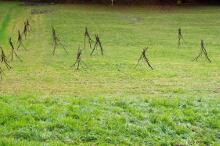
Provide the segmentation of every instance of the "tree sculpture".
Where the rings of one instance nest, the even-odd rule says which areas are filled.
[[[30,32],[30,24],[28,20],[28,19],[24,22],[24,26],[23,33],[26,39],[26,37],[28,32]]]
[[[55,52],[58,45],[59,45],[64,49],[67,54],[68,54],[68,53],[65,47],[61,42],[59,38],[58,38],[54,27],[52,25],[52,34],[53,42],[53,46],[54,46],[52,54],[55,55]]]
[[[148,48],[144,48],[146,49],[143,49],[140,56],[138,60],[138,62],[136,66],[136,68],[139,64],[141,60],[144,60],[145,64],[146,62],[147,64],[153,71],[153,68],[149,62],[149,60],[146,55],[146,50],[147,52]]]
[[[17,45],[18,43],[17,51],[20,47],[21,46],[26,50],[28,50],[24,47],[23,43],[23,39],[21,34],[19,30],[18,29],[18,34]]]
[[[202,56],[202,54],[204,54],[207,60],[211,63],[211,59],[209,57],[207,52],[205,48],[204,42],[202,39],[200,45],[201,46],[200,53],[199,52],[198,57],[197,55],[195,59],[192,60],[194,61],[198,61],[198,58]]]
[[[76,67],[76,70],[79,70],[80,65],[81,61],[81,56],[82,52],[80,48],[78,48],[78,51],[76,56],[76,60],[75,63],[70,67]]]
[[[18,55],[17,54],[14,47],[11,37],[9,39],[9,43],[11,47],[11,61],[13,61],[14,55],[21,61],[22,61]]]
[[[183,37],[181,28],[179,28],[178,31],[178,47],[182,46],[181,45],[181,40],[184,41],[184,38]]]
[[[24,22],[24,26],[23,33],[26,39],[27,35],[28,29],[26,24]]]
[[[25,25],[27,26],[27,29],[30,33],[31,27],[31,26],[28,19],[27,18]]]
[[[1,63],[4,63],[7,69],[11,69],[11,66],[9,65],[9,61],[8,61],[6,56],[4,52],[2,47],[0,47],[1,51]]]
[[[2,80],[3,75],[4,73],[2,68],[0,66],[0,79]]]
[[[85,28],[84,39],[84,50],[86,47],[86,40],[87,38],[89,43],[91,50],[92,48],[92,40],[88,31],[87,27]]]
[[[97,50],[98,45],[99,45],[102,56],[104,55],[102,44],[98,35],[98,34],[95,36],[96,40],[94,47],[90,55],[93,55],[94,51]]]

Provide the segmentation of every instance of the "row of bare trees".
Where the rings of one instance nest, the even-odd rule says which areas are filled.
[[[11,50],[11,58],[9,62],[9,57],[7,57],[2,47],[0,45],[0,64],[0,77],[2,78],[4,71],[2,68],[2,64],[3,65],[9,70],[12,68],[9,63],[14,60],[14,56],[15,57],[20,61],[22,62],[22,59],[18,56],[17,52],[21,47],[25,50],[27,50],[23,43],[23,40],[27,38],[27,33],[30,32],[30,24],[28,20],[24,22],[24,27],[22,32],[22,34],[20,30],[18,30],[17,42],[16,46],[13,42],[11,36],[9,39],[9,43]],[[95,39],[94,40],[92,39],[87,27],[85,27],[84,38],[84,51],[86,47],[86,43],[87,41],[91,50],[90,56],[91,54],[92,56],[94,52],[97,51],[99,46],[101,54],[103,57],[104,53],[104,52],[100,38],[98,34],[95,35]],[[52,54],[55,55],[56,50],[58,46],[61,46],[68,55],[68,52],[66,48],[62,42],[61,41],[54,27],[52,25],[52,31],[53,49]],[[197,61],[203,55],[211,64],[211,60],[208,55],[207,51],[205,47],[205,44],[203,40],[201,40],[200,47],[200,51],[198,55],[193,59],[193,61]],[[142,51],[137,64],[135,68],[139,65],[141,61],[144,61],[150,69],[154,69],[150,63],[149,59],[147,55],[148,48],[146,48],[142,50]],[[86,66],[84,62],[83,62],[81,58],[82,54],[82,51],[80,47],[79,47],[77,52],[75,61],[74,64],[70,67],[76,67],[76,70],[79,70],[80,64],[84,64],[84,66]],[[181,28],[179,28],[177,32],[178,48],[179,48],[186,42],[184,39]],[[94,44],[94,47],[92,47],[92,44]]]
[[[87,45],[86,44],[87,42],[91,50],[90,56],[91,55],[93,55],[94,51],[97,51],[99,46],[102,57],[104,54],[102,44],[98,34],[95,35],[95,39],[94,47],[92,47],[92,42],[93,44],[94,40],[92,39],[87,27],[85,27],[84,38],[84,45],[83,50],[85,50]],[[147,64],[148,67],[153,70],[154,69],[150,63],[148,56],[148,48],[144,48],[140,54],[137,65],[136,64],[135,68],[139,65],[141,61]],[[61,45],[68,55],[68,53],[66,49],[62,43],[60,41],[54,28],[53,26],[52,28],[52,35],[54,48],[53,49],[53,53],[51,54],[55,55],[55,52],[58,45]],[[207,51],[205,47],[205,44],[203,40],[201,40],[200,47],[200,51],[198,55],[192,60],[194,61],[198,61],[198,59],[204,55],[207,60],[211,63],[211,60],[208,55]],[[85,63],[83,63],[81,58],[82,56],[82,50],[79,45],[79,47],[76,56],[76,58],[74,64],[70,67],[76,67],[76,70],[79,70],[80,66],[82,63],[85,65]],[[182,29],[180,27],[177,31],[177,39],[178,41],[177,45],[179,49],[185,43],[186,43],[182,33]]]
[[[11,36],[9,39],[10,52],[10,56],[7,56],[2,46],[0,46],[0,78],[1,80],[4,73],[5,69],[4,71],[3,66],[5,66],[7,70],[13,69],[12,68],[12,66],[10,64],[15,58],[22,62],[22,60],[19,56],[17,52],[18,52],[18,51],[21,47],[25,50],[27,50],[23,43],[23,42],[26,38],[29,31],[30,33],[30,29],[31,27],[28,19],[24,22],[24,26],[22,31],[18,30],[17,41],[18,42],[14,43]]]
[[[104,53],[104,52],[102,44],[100,38],[98,34],[95,35],[95,40],[91,39],[93,38],[91,37],[87,27],[85,27],[84,38],[84,51],[86,48],[86,42],[90,43],[89,44],[89,46],[91,50],[90,56],[92,56],[96,50],[97,52],[98,50],[98,46],[100,49],[101,54],[103,57]],[[68,52],[65,46],[61,40],[60,39],[54,27],[52,25],[52,33],[53,49],[52,54],[55,55],[56,50],[58,46],[60,46],[64,49],[67,54],[68,54]],[[82,62],[81,58],[82,52],[81,48],[80,47],[79,45],[78,51],[76,56],[76,60],[74,64],[70,67],[76,67],[77,70],[79,70],[80,65]],[[92,48],[93,43],[94,41],[94,45]]]

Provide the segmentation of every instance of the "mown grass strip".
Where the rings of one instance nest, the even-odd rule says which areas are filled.
[[[11,16],[10,14],[11,14],[12,9],[10,8],[6,14],[4,16],[2,22],[0,26],[0,41],[1,43],[5,43],[7,40],[7,28],[9,24]]]

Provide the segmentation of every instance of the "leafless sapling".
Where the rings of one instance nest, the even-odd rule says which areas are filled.
[[[9,42],[11,49],[11,60],[12,62],[14,58],[14,54],[21,62],[22,60],[21,59],[17,54],[12,41],[11,37],[9,38]]]
[[[0,66],[0,79],[2,80],[3,75],[4,73],[2,68]]]
[[[26,23],[24,23],[23,34],[25,37],[26,40],[28,29]]]
[[[192,60],[194,61],[198,61],[198,58],[202,56],[202,54],[204,54],[207,60],[211,63],[211,59],[209,57],[207,52],[205,48],[205,45],[203,40],[201,40],[200,47],[201,45],[200,54],[199,52],[198,56],[197,56]]]
[[[30,32],[30,24],[28,19],[24,22],[24,26],[23,33],[26,39],[26,37],[28,32]]]
[[[102,44],[98,35],[99,34],[95,35],[96,41],[93,49],[90,55],[92,55],[93,54],[95,50],[97,50],[98,45],[100,48],[100,50],[103,57],[104,54]]]
[[[178,31],[178,47],[182,46],[181,45],[181,40],[184,41],[184,38],[183,37],[181,28],[179,28]]]
[[[57,36],[55,28],[52,26],[52,32],[53,46],[53,50],[52,54],[55,55],[56,49],[59,44],[63,49],[64,49],[67,54],[68,54],[68,53],[65,47],[60,41],[60,40]]]
[[[31,30],[31,26],[28,19],[27,19],[25,23],[25,24],[27,27],[27,31],[30,32]]]
[[[148,48],[144,48],[141,53],[140,57],[139,57],[137,65],[135,66],[136,68],[139,64],[141,60],[144,60],[151,69],[153,70],[153,68],[149,62],[149,60],[146,55],[146,50],[147,52]]]
[[[11,65],[10,67],[9,62],[4,52],[2,47],[0,47],[1,51],[1,63],[4,63],[6,67],[8,70],[11,69]]]
[[[23,43],[23,39],[21,34],[19,30],[18,31],[18,35],[17,42],[18,46],[17,47],[17,51],[21,46],[26,50],[27,50]]]
[[[71,67],[76,67],[76,70],[79,70],[80,65],[81,61],[81,56],[82,52],[80,48],[79,47],[77,53],[76,57],[76,61],[75,62]]]
[[[87,38],[89,43],[91,50],[92,48],[92,40],[88,31],[87,27],[85,28],[84,39],[84,50],[86,47],[86,40]]]

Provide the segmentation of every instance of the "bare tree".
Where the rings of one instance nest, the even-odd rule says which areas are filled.
[[[24,22],[23,35],[24,33],[25,39],[27,37],[27,33],[30,32],[31,27],[28,19]]]
[[[146,50],[147,52],[148,48],[144,48],[146,49],[143,49],[139,58],[138,61],[137,65],[135,66],[136,68],[139,64],[141,60],[144,60],[145,64],[146,62],[147,64],[153,71],[153,68],[149,62],[149,61],[146,55]]]
[[[88,31],[87,27],[85,28],[84,39],[84,50],[86,47],[86,39],[87,37],[91,50],[92,48],[92,40]]]
[[[181,28],[179,28],[178,31],[178,47],[182,46],[181,45],[181,40],[184,41],[184,38],[183,37]]]
[[[211,59],[209,57],[207,52],[205,48],[204,42],[202,39],[200,45],[201,46],[200,53],[199,52],[198,56],[197,56],[192,60],[194,61],[198,61],[198,58],[202,56],[202,54],[204,54],[207,60],[211,63]]]
[[[2,80],[3,75],[4,73],[2,68],[0,66],[0,79]]]
[[[76,60],[75,63],[70,67],[74,67],[77,66],[76,69],[77,70],[79,70],[81,60],[81,56],[82,52],[79,46],[78,51],[76,56]]]
[[[1,63],[4,63],[7,69],[11,69],[11,66],[9,65],[9,61],[8,61],[6,56],[4,52],[2,47],[0,47],[1,51]]]
[[[11,61],[13,61],[14,55],[21,61],[23,61],[21,59],[17,54],[14,47],[11,37],[9,39],[9,43],[11,47]]]
[[[28,19],[27,19],[25,23],[26,27],[27,25],[27,29],[30,33],[31,29],[31,26]]]
[[[80,65],[81,67],[81,68],[85,69],[85,67],[87,67],[85,63],[83,62],[81,58],[82,54],[82,51],[79,46],[76,56],[76,60],[75,63],[70,67],[75,67],[77,71],[78,69],[79,71]]]
[[[23,44],[23,39],[21,34],[19,30],[18,31],[18,35],[17,44],[18,44],[17,51],[20,47],[21,46],[26,50],[27,50],[25,46]]]
[[[93,49],[90,55],[93,55],[94,51],[97,50],[98,45],[100,48],[100,50],[103,57],[104,53],[103,49],[102,44],[98,35],[99,34],[95,35],[96,41]]]
[[[53,42],[53,46],[54,46],[52,54],[55,55],[55,52],[58,45],[60,45],[68,55],[68,52],[65,47],[61,42],[59,38],[58,38],[54,27],[52,25],[52,34]]]
[[[25,38],[27,37],[28,29],[27,25],[25,24],[27,23],[24,23],[23,36],[24,34]]]

